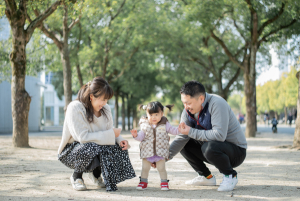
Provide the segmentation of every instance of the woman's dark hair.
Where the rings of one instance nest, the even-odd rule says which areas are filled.
[[[101,77],[96,77],[91,81],[82,86],[78,93],[77,99],[75,100],[79,100],[84,106],[86,110],[86,117],[89,123],[93,122],[94,114],[93,108],[90,99],[90,94],[93,94],[94,97],[97,98],[103,95],[105,99],[111,99],[113,96],[113,90],[110,86],[106,80]],[[100,114],[105,116],[107,119],[107,115],[104,107],[100,110]]]
[[[180,94],[189,95],[192,97],[197,97],[201,95],[205,95],[205,89],[204,87],[200,82],[196,81],[189,81],[185,83],[182,87],[180,91]]]
[[[162,111],[163,112],[164,110],[164,106],[158,101],[153,101],[155,102],[151,102],[146,105],[140,105],[139,107],[140,111],[142,109],[146,110],[149,114],[158,113]],[[171,111],[173,106],[175,105],[166,105],[165,107],[166,107]],[[142,107],[146,106],[145,107],[145,108]]]

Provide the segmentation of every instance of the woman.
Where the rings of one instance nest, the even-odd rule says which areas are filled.
[[[93,81],[86,84],[79,90],[77,99],[69,104],[67,108],[64,124],[62,138],[58,151],[58,159],[68,167],[74,169],[74,173],[70,176],[71,184],[75,190],[87,190],[82,177],[83,172],[88,172],[92,182],[100,188],[106,186],[106,191],[113,191],[117,190],[116,184],[125,180],[136,176],[128,156],[128,142],[120,136],[121,129],[113,128],[113,122],[110,108],[106,103],[113,95],[113,90],[105,80],[100,77],[95,77]],[[101,172],[104,180],[104,184],[101,177]]]

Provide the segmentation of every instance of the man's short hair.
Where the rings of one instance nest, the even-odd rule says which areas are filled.
[[[185,83],[181,88],[180,93],[183,94],[188,95],[192,97],[197,97],[201,95],[205,95],[205,89],[204,87],[200,82],[196,81],[189,81]]]

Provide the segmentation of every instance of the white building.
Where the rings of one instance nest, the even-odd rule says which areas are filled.
[[[30,76],[26,76],[25,83],[25,89],[31,97],[31,101],[30,106],[28,122],[28,128],[30,132],[38,131],[40,130],[41,104],[40,90],[42,86],[40,81],[38,78]],[[12,119],[11,98],[11,85],[8,81],[4,81],[0,83],[0,95],[1,93],[0,100],[0,133],[12,133],[13,127]]]

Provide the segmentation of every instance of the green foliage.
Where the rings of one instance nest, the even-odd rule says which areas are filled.
[[[278,113],[283,112],[285,107],[289,108],[296,107],[297,103],[298,93],[298,81],[296,77],[297,70],[292,66],[289,73],[284,73],[279,80],[269,81],[262,85],[257,86],[257,110],[259,114],[263,114],[266,111],[272,110]]]

